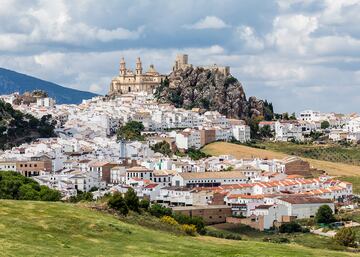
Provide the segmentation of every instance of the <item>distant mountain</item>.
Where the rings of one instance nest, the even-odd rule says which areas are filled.
[[[0,94],[9,94],[14,92],[18,92],[22,94],[25,92],[31,92],[35,90],[43,90],[47,92],[49,96],[55,99],[58,104],[79,104],[84,99],[89,99],[97,95],[96,94],[64,87],[51,82],[46,81],[30,76],[13,71],[2,68],[0,68]]]

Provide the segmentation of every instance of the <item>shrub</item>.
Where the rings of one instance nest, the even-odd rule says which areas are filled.
[[[118,128],[117,132],[117,139],[118,141],[123,140],[127,141],[144,140],[144,138],[141,134],[141,133],[144,129],[144,125],[140,122],[134,121],[129,121],[129,122],[122,126]]]
[[[276,238],[264,238],[263,240],[264,242],[277,243],[290,243],[290,240],[287,238],[282,237],[278,237]]]
[[[235,234],[221,231],[213,230],[207,230],[206,233],[207,236],[210,236],[219,238],[223,238],[233,240],[240,240],[242,239],[240,235]]]
[[[356,238],[356,234],[354,230],[349,227],[346,227],[341,229],[336,233],[335,238],[336,242],[341,245],[353,247],[356,246],[355,240]]]
[[[143,199],[139,202],[139,206],[141,209],[148,210],[150,205],[150,204],[149,200],[145,199]]]
[[[301,225],[295,222],[289,222],[291,223],[286,223],[282,224],[279,228],[279,232],[282,233],[289,233],[302,232],[302,228]]]
[[[133,211],[139,212],[139,199],[136,194],[133,188],[129,188],[125,194],[124,197],[125,202],[128,208]]]
[[[87,201],[85,202],[93,201],[93,194],[90,192],[88,192],[78,191],[76,196],[74,196],[70,197],[69,201],[73,203],[79,202],[82,201]]]
[[[155,145],[150,148],[155,152],[158,152],[166,156],[172,156],[172,152],[170,144],[168,143],[164,140],[164,141],[156,143]]]
[[[42,201],[59,201],[61,198],[61,193],[59,191],[55,190],[53,190],[49,188],[48,187],[43,185],[44,186],[40,186],[39,196]]]
[[[108,202],[108,206],[113,209],[120,212],[121,214],[126,215],[127,215],[129,211],[124,199],[120,193],[114,193],[113,196],[111,196]]]
[[[187,235],[194,236],[196,235],[196,230],[197,232],[196,226],[192,224],[184,224],[182,225],[181,226],[181,230],[185,232]]]
[[[173,217],[169,216],[164,216],[160,218],[161,222],[169,224],[174,226],[178,226],[179,224]]]
[[[203,234],[205,233],[205,225],[203,219],[200,217],[195,217],[197,216],[191,217],[181,214],[177,213],[173,215],[173,216],[176,221],[181,224],[190,224],[195,225],[198,233]]]
[[[26,200],[31,200],[54,201],[59,201],[61,198],[61,194],[59,191],[51,189],[45,186],[40,186],[37,182],[30,178],[25,177],[19,173],[11,171],[0,171],[0,199]]]
[[[189,149],[188,149],[187,153],[189,157],[193,160],[198,160],[204,158],[210,157],[210,155],[208,155],[201,151],[201,150],[191,148]]]
[[[166,215],[167,216],[171,216],[172,214],[172,210],[169,208],[164,207],[159,204],[152,204],[149,210],[150,214],[154,216],[159,217],[159,218]]]
[[[316,223],[321,223],[328,224],[334,221],[336,221],[335,220],[332,209],[327,205],[324,205],[320,206],[316,214],[315,219]]]

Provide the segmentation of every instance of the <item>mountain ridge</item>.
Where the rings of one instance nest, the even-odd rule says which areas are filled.
[[[10,94],[18,91],[21,95],[25,92],[31,92],[35,90],[43,90],[47,92],[49,96],[55,99],[58,104],[79,104],[84,99],[88,99],[98,95],[93,93],[70,88],[62,86],[52,82],[29,75],[8,69],[0,67],[0,94]]]

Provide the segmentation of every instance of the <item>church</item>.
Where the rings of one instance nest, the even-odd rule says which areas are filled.
[[[125,94],[131,92],[137,92],[144,91],[150,93],[152,93],[155,87],[159,85],[165,77],[164,75],[161,75],[155,70],[154,65],[150,64],[148,71],[143,73],[142,63],[139,56],[136,61],[136,66],[135,73],[132,71],[126,68],[126,64],[124,58],[121,59],[120,64],[120,69],[118,77],[113,78],[110,85],[110,89],[109,94],[112,95],[121,94]]]

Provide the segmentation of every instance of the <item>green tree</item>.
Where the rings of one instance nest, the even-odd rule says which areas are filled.
[[[264,102],[264,118],[266,121],[270,121],[273,120],[274,116],[274,112],[272,103],[269,103],[266,99]]]
[[[289,114],[286,112],[282,114],[282,119],[285,120],[289,120],[290,118],[289,119]]]
[[[123,126],[119,127],[117,131],[117,139],[118,141],[123,140],[127,141],[144,140],[144,138],[141,134],[142,131],[144,131],[144,127],[142,123],[140,122],[134,121],[130,121]]]
[[[289,118],[291,120],[296,120],[296,115],[294,111]]]
[[[51,189],[45,186],[40,186],[37,182],[30,178],[25,177],[20,174],[16,172],[8,171],[0,171],[0,198],[4,199],[25,200],[32,200],[55,201],[60,201],[61,195],[59,191]]]
[[[247,122],[250,127],[251,138],[258,138],[259,134],[258,135],[259,129],[259,122],[263,120],[263,116],[256,116],[258,117],[253,117],[248,120],[248,122]]]
[[[139,212],[139,199],[136,194],[133,188],[129,188],[125,194],[124,197],[125,202],[128,208],[133,211]]]
[[[70,202],[73,202],[74,203],[82,201],[89,202],[94,200],[93,197],[93,196],[92,192],[87,192],[79,191],[78,189],[77,194],[78,195],[70,197]]]
[[[324,205],[320,206],[316,214],[315,219],[316,223],[321,223],[328,224],[334,221],[336,221],[335,220],[332,209],[327,205]]]
[[[156,143],[153,147],[152,145],[152,150],[156,152],[158,152],[166,156],[172,156],[172,151],[169,143],[167,143],[164,139],[164,141]]]
[[[265,138],[269,138],[273,136],[271,130],[270,126],[268,125],[266,125],[262,127],[259,132],[261,137]]]
[[[113,194],[108,201],[108,206],[113,209],[119,211],[121,214],[126,215],[128,214],[129,210],[122,195],[122,194],[121,194],[117,192]]]
[[[43,201],[57,201],[61,200],[61,193],[59,191],[55,190],[53,190],[45,186],[40,186],[40,193],[39,191],[40,199]]]
[[[356,234],[354,230],[352,228],[348,227],[343,227],[345,228],[342,228],[337,232],[335,236],[335,240],[338,244],[350,247],[352,247],[356,246],[355,239],[356,241]]]
[[[149,209],[150,214],[156,217],[168,216],[172,216],[172,210],[169,208],[163,207],[162,205],[158,204],[152,204]]]
[[[139,203],[139,207],[144,210],[148,210],[150,206],[150,204],[149,200],[145,199],[142,199]]]
[[[321,124],[321,129],[326,129],[330,127],[330,123],[329,122],[325,120],[326,121],[322,121]]]
[[[282,224],[279,228],[279,232],[282,233],[289,233],[302,232],[302,228],[300,224],[296,222],[293,221],[293,222],[286,223]]]
[[[34,189],[31,185],[32,184],[23,184],[23,185],[19,187],[19,200],[40,200],[39,192]]]
[[[210,157],[210,155],[208,155],[201,151],[201,150],[190,148],[189,150],[188,148],[187,155],[193,160],[201,160],[199,159]]]

